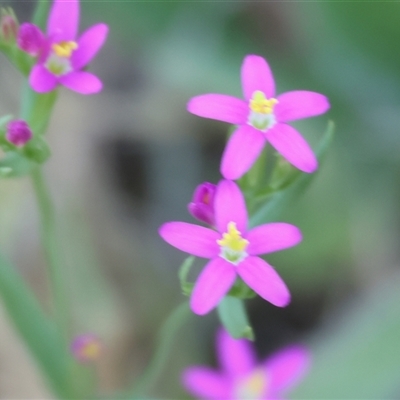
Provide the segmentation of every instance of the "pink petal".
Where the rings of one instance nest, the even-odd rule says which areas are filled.
[[[225,372],[233,377],[249,373],[254,367],[256,363],[255,357],[252,349],[248,341],[244,339],[233,339],[225,330],[221,329],[218,333],[217,340],[218,358],[221,366]]]
[[[288,125],[284,124],[278,123],[265,133],[267,139],[271,144],[287,161],[300,170],[309,173],[314,172],[318,167],[318,162],[311,148],[298,131]]]
[[[48,35],[51,39],[54,42],[75,40],[77,34],[79,19],[79,0],[55,0],[49,14],[47,30]]]
[[[204,315],[214,308],[229,290],[236,278],[236,274],[235,267],[230,263],[219,257],[212,260],[206,265],[196,281],[192,294],[190,302],[192,311],[197,314]]]
[[[99,92],[102,88],[102,83],[97,76],[91,73],[83,71],[75,71],[60,77],[59,80],[62,85],[74,91],[84,95],[93,94]]]
[[[278,307],[284,307],[288,305],[290,301],[290,294],[286,285],[277,273],[273,267],[259,257],[255,257],[249,256],[240,263],[237,267],[237,271],[239,275],[247,285],[263,298]]]
[[[210,400],[215,400],[228,399],[230,391],[230,384],[227,378],[207,368],[199,367],[190,367],[184,371],[182,378],[183,385],[191,394],[199,398]]]
[[[91,27],[82,34],[78,42],[78,48],[73,53],[71,58],[72,64],[75,70],[78,70],[85,66],[90,62],[100,49],[103,45],[106,39],[108,32],[108,26],[102,23],[100,23]]]
[[[248,219],[246,206],[244,197],[238,186],[233,181],[223,180],[218,184],[214,202],[216,226],[220,233],[225,233],[229,222],[235,222],[238,230],[243,234],[247,231],[247,225]]]
[[[262,91],[268,99],[275,96],[275,82],[270,67],[264,58],[256,55],[247,55],[243,62],[241,71],[242,87],[245,99],[249,101],[255,91]]]
[[[286,122],[294,120],[316,116],[326,112],[330,107],[327,97],[319,93],[308,91],[292,91],[279,95],[277,98],[278,102],[274,109],[274,114],[279,122]]]
[[[219,239],[220,235],[215,231],[205,227],[183,222],[170,222],[162,225],[159,230],[159,234],[166,242],[180,250],[199,257],[208,258],[216,257],[219,253],[220,249],[216,241]]]
[[[301,231],[296,226],[285,223],[272,223],[266,224],[254,228],[247,233],[246,239],[250,242],[246,251],[251,255],[255,255],[266,254],[288,248],[296,245],[301,242],[302,238]]]
[[[201,117],[213,119],[234,124],[245,124],[248,113],[248,105],[242,100],[231,96],[219,94],[206,94],[194,97],[187,103],[187,110],[192,113]]]
[[[303,378],[309,369],[311,358],[309,351],[305,348],[301,346],[292,346],[276,353],[265,362],[265,367],[270,380],[270,384],[269,388],[272,394],[276,394],[278,395],[294,386]]]
[[[235,180],[239,178],[250,169],[260,154],[266,142],[265,138],[262,133],[248,125],[242,125],[237,129],[229,140],[226,146],[222,157],[221,170],[222,175],[227,179]]]
[[[41,64],[37,64],[32,68],[29,78],[29,82],[33,90],[40,93],[43,93],[51,91],[57,86],[58,80],[56,76],[51,73]]]

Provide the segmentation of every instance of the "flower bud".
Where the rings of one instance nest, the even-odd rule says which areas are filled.
[[[17,43],[19,48],[34,57],[38,56],[43,48],[45,40],[44,36],[39,28],[35,25],[31,23],[23,23],[20,27],[18,32]]]
[[[215,221],[214,212],[214,197],[216,189],[216,185],[208,182],[205,182],[196,187],[192,200],[192,202],[188,204],[188,209],[191,215],[197,219],[210,225],[214,225]]]
[[[0,13],[0,38],[2,42],[10,44],[15,43],[16,38],[18,33],[18,22],[13,10],[10,8],[4,9],[6,8],[1,8]]]
[[[32,132],[28,124],[23,120],[13,120],[7,124],[6,134],[5,137],[7,141],[13,144],[18,147],[24,146],[32,137]]]
[[[98,337],[94,334],[85,334],[79,335],[75,337],[71,344],[71,351],[74,357],[78,362],[85,363],[96,361],[99,357],[101,355],[102,349],[101,343]]]

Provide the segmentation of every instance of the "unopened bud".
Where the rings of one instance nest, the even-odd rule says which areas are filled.
[[[191,215],[197,219],[208,224],[213,226],[215,222],[214,209],[214,198],[216,189],[216,185],[208,182],[204,182],[198,186],[195,190],[192,200],[192,202],[188,204],[188,209]]]
[[[18,47],[27,53],[35,57],[39,55],[44,46],[45,41],[44,36],[39,28],[35,25],[31,23],[23,23],[20,27],[18,33],[17,41]]]
[[[100,341],[98,337],[94,334],[83,334],[75,337],[71,344],[71,351],[75,359],[81,363],[85,363],[92,362],[97,360],[101,354],[102,350],[102,346]]]
[[[10,44],[15,43],[18,32],[18,21],[13,10],[10,8],[1,8],[0,13],[0,37],[2,42]]]
[[[28,124],[23,120],[13,120],[7,124],[6,134],[5,136],[7,141],[13,144],[18,147],[24,146],[32,137],[32,132]]]

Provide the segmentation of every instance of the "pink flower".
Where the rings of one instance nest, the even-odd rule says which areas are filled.
[[[23,120],[12,120],[7,125],[6,133],[5,137],[7,141],[13,144],[18,147],[24,146],[32,137],[32,132],[28,124]]]
[[[294,346],[288,347],[276,353],[262,363],[257,365],[255,356],[249,342],[244,339],[236,340],[231,338],[225,331],[221,330],[217,337],[217,346],[219,362],[222,368],[221,372],[209,368],[198,366],[188,368],[183,375],[183,383],[189,392],[198,397],[207,400],[257,400],[282,399],[287,390],[296,385],[306,373],[310,363],[310,356],[308,351],[300,346]]]
[[[89,333],[76,336],[71,344],[71,351],[76,360],[82,363],[86,363],[94,361],[98,359],[101,354],[102,350],[102,346],[100,341],[98,337],[94,334]]]
[[[216,185],[208,182],[204,182],[196,187],[193,197],[192,202],[189,203],[188,208],[191,215],[197,219],[209,225],[214,226],[214,198],[216,189]]]
[[[295,91],[284,93],[275,97],[275,84],[272,73],[267,63],[262,57],[254,55],[247,55],[244,60],[241,71],[242,85],[245,100],[221,94],[208,94],[194,97],[189,102],[187,108],[189,112],[202,117],[224,121],[239,126],[230,139],[224,152],[221,165],[221,172],[226,179],[238,179],[249,170],[260,154],[266,142],[270,143],[286,160],[299,169],[308,173],[314,172],[318,166],[317,160],[311,148],[298,132],[298,131],[285,123],[295,120],[315,116],[326,112],[330,107],[327,99],[323,94],[307,91]]]
[[[202,271],[195,284],[191,297],[191,309],[196,313],[202,315],[214,308],[229,290],[238,276],[251,288],[264,299],[279,307],[285,307],[290,301],[290,294],[285,284],[273,267],[256,255],[269,253],[297,245],[301,240],[301,231],[296,227],[286,223],[274,223],[262,225],[249,230],[247,226],[248,222],[247,212],[244,198],[239,188],[233,181],[223,180],[217,186],[214,202],[216,230],[183,222],[170,222],[161,226],[159,233],[166,242],[179,249],[195,256],[211,259]]]
[[[79,93],[84,94],[98,93],[102,88],[102,82],[93,74],[82,70],[93,58],[104,44],[108,31],[108,26],[102,23],[93,26],[87,30],[76,40],[79,17],[79,0],[55,0],[49,15],[47,26],[47,35],[37,63],[30,73],[29,80],[31,87],[36,91],[42,93],[52,91],[59,84]]]

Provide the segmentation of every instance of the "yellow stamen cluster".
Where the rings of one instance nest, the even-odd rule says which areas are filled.
[[[74,41],[61,41],[61,42],[53,44],[52,49],[56,55],[62,58],[67,58],[71,57],[73,51],[77,49],[78,48],[78,44]]]
[[[222,239],[216,241],[221,246],[229,249],[236,252],[243,252],[249,243],[249,241],[241,237],[241,233],[237,230],[235,222],[228,222],[228,232],[224,233]]]
[[[260,91],[255,91],[251,100],[250,101],[250,108],[253,112],[261,114],[271,114],[273,111],[275,104],[277,104],[278,100],[274,98],[268,99],[266,98],[264,93]]]

